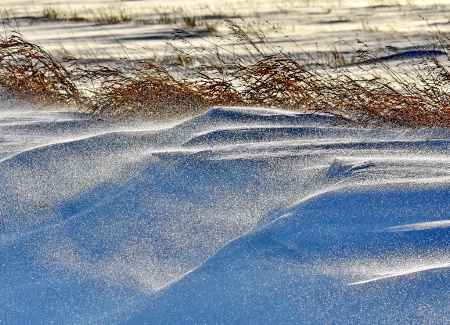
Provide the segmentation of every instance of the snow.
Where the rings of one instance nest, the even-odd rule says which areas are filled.
[[[0,91],[0,324],[405,324],[450,324],[450,155],[450,129],[440,128],[406,129],[387,127],[370,128],[334,116],[258,108],[216,107],[200,115],[170,124],[110,120],[75,111],[35,108]],[[374,49],[395,45],[412,60],[428,51],[443,50],[430,48],[430,28],[437,26],[444,34],[448,25],[448,1],[291,1],[277,2],[264,0],[213,2],[167,0],[162,8],[159,1],[123,1],[7,0],[0,2],[0,10],[12,10],[13,24],[30,42],[36,42],[56,54],[63,48],[73,55],[115,60],[127,53],[138,60],[167,50],[167,40],[182,48],[184,44],[170,39],[175,26],[127,24],[110,25],[87,22],[27,20],[29,16],[40,16],[45,6],[77,12],[117,8],[155,18],[157,6],[161,11],[182,7],[190,15],[201,17],[217,14],[211,23],[238,13],[263,31],[270,42],[295,55],[337,50],[348,58],[356,51],[347,43],[357,37]],[[399,62],[387,51],[385,58],[394,69]],[[232,39],[224,43],[239,52]],[[223,26],[219,24],[217,33],[222,36]],[[191,41],[205,47],[201,39]]]
[[[251,108],[214,108],[204,114],[173,125],[162,126],[141,124],[129,126],[110,121],[97,121],[87,114],[59,111],[43,111],[6,98],[0,116],[1,231],[0,240],[0,319],[6,324],[76,323],[81,324],[116,323],[156,324],[177,323],[396,323],[404,321],[423,323],[445,323],[449,321],[448,277],[449,265],[450,160],[448,156],[450,133],[447,129],[374,129],[361,127],[333,116]]]
[[[346,63],[352,63],[357,49],[395,53],[386,50],[386,46],[408,50],[442,50],[436,39],[448,32],[448,0],[370,0],[358,1],[342,0],[300,1],[236,0],[218,1],[168,0],[163,2],[152,0],[129,1],[111,0],[94,1],[78,0],[3,0],[0,4],[0,17],[5,21],[3,34],[19,33],[32,43],[37,43],[58,57],[64,54],[89,60],[107,60],[123,58],[134,60],[151,59],[162,62],[169,57],[176,58],[173,48],[167,45],[168,42],[188,56],[207,52],[218,53],[223,57],[233,54],[234,58],[250,54],[231,34],[223,19],[229,19],[247,28],[243,28],[252,36],[255,32],[264,34],[267,44],[260,48],[270,54],[277,53],[281,50],[311,62],[310,55],[319,62],[337,53],[345,58]],[[101,17],[117,16],[121,14],[133,17],[131,22],[120,24],[112,24],[102,21]],[[66,20],[46,20],[43,16],[44,10],[49,8],[66,17]],[[176,38],[174,29],[182,29],[193,35],[185,42]],[[183,17],[195,18],[198,23],[194,28],[183,23]],[[94,21],[82,22],[69,20],[74,17],[94,19]],[[164,17],[172,19],[176,23],[165,23]],[[217,31],[211,33],[207,32],[208,25]],[[258,38],[254,37],[255,45],[261,45]],[[368,46],[355,42],[356,38]],[[148,22],[139,24],[139,20]],[[429,47],[432,42],[436,47]],[[194,51],[192,45],[198,47]]]

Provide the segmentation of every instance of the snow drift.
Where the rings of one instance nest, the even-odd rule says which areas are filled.
[[[449,297],[450,159],[450,132],[445,129],[423,129],[417,130],[364,128],[332,116],[246,108],[215,108],[204,114],[175,125],[162,127],[141,124],[131,127],[98,120],[80,113],[38,111],[3,98],[0,122],[0,321],[9,324],[75,323],[79,324],[158,323],[446,323],[450,321]]]

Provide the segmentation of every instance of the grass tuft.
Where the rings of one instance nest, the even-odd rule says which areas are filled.
[[[80,107],[85,105],[85,97],[72,80],[70,72],[50,54],[38,45],[30,43],[20,36],[12,36],[0,39],[0,86],[16,97],[26,100],[37,105],[50,106],[63,105],[76,106]]]
[[[390,47],[390,59],[396,60],[394,66],[385,58],[372,55],[365,44],[355,53],[360,53],[360,64],[331,67],[317,63],[309,65],[281,52],[275,53],[262,35],[255,33],[257,38],[254,42],[250,33],[234,23],[229,23],[231,30],[249,53],[254,50],[250,60],[238,56],[228,59],[216,53],[218,59],[215,64],[212,59],[196,60],[201,64],[194,67],[186,67],[175,78],[168,68],[150,62],[130,63],[125,67],[85,66],[75,60],[70,61],[70,66],[63,65],[42,48],[25,40],[19,35],[0,39],[0,85],[15,96],[43,106],[73,106],[96,114],[127,118],[170,119],[184,117],[202,112],[213,106],[250,106],[283,108],[303,111],[326,112],[346,117],[358,116],[361,121],[386,123],[402,126],[414,127],[431,126],[450,127],[450,73],[436,55],[445,55],[445,51],[410,51],[407,56]],[[442,50],[449,48],[440,37]],[[185,56],[192,59],[192,53],[204,53],[195,50]],[[413,60],[408,57],[415,53],[418,57]]]
[[[156,119],[179,118],[198,113],[209,106],[208,100],[203,97],[201,93],[188,86],[182,82],[175,79],[170,75],[166,69],[155,65],[149,62],[145,62],[134,67],[133,71],[129,74],[125,74],[116,70],[105,70],[101,79],[100,86],[93,90],[94,95],[91,99],[91,105],[90,109],[97,114],[106,114],[111,116],[128,117],[134,117]],[[98,78],[101,72],[98,72],[93,75]]]

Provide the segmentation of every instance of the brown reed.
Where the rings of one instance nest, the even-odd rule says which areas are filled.
[[[203,70],[190,70],[190,77],[175,78],[167,68],[148,62],[130,64],[125,72],[117,68],[101,66],[86,66],[76,61],[69,67],[58,61],[40,46],[28,42],[19,35],[0,39],[0,86],[15,96],[41,106],[72,106],[97,114],[124,118],[165,119],[181,118],[200,113],[213,106],[243,106],[272,107],[304,111],[325,112],[346,117],[357,116],[360,121],[385,123],[410,127],[450,127],[450,91],[448,87],[450,73],[432,54],[418,63],[405,60],[405,64],[410,64],[407,69],[395,69],[381,60],[373,60],[369,63],[385,73],[380,74],[368,69],[367,74],[357,74],[348,67],[323,68],[312,67],[281,53],[266,55],[261,49],[250,61],[236,60],[229,64],[224,60]]]

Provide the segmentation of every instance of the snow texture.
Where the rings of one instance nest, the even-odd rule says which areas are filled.
[[[444,324],[450,322],[449,276],[450,186],[450,131],[446,129],[372,129],[359,127],[333,116],[248,108],[214,108],[204,114],[174,125],[145,125],[125,126],[79,113],[36,110],[3,95],[0,113],[0,323],[5,324],[228,324],[232,323],[353,324],[415,323]]]

